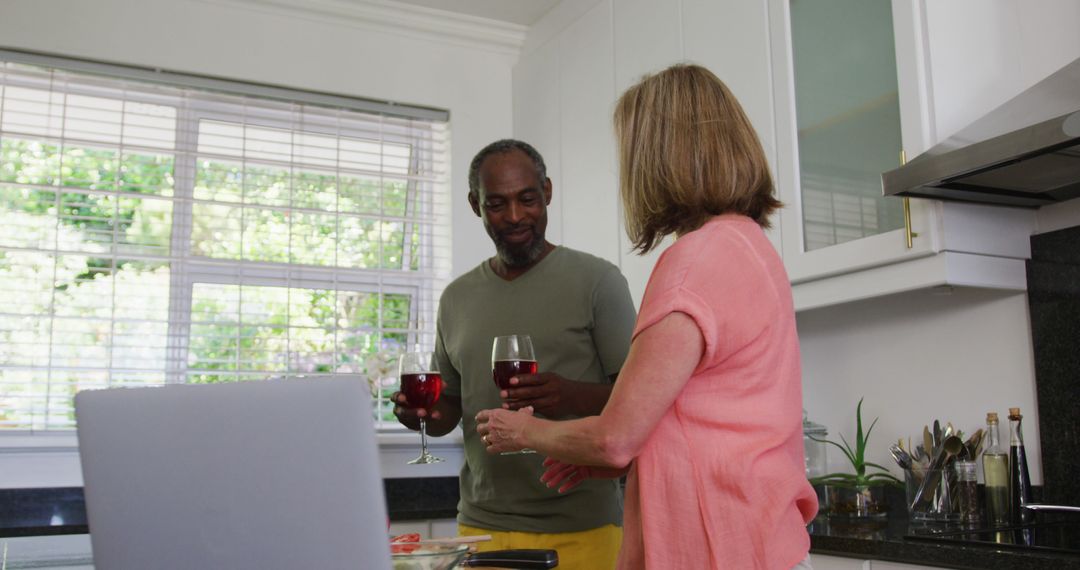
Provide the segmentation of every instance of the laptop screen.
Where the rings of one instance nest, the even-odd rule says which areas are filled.
[[[373,569],[390,568],[386,508],[367,383],[354,378],[261,381],[211,385],[174,385],[150,388],[121,388],[80,392],[76,397],[76,415],[89,527],[96,566],[99,570],[222,568],[268,568]]]

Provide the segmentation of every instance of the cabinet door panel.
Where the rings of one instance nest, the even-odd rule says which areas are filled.
[[[560,158],[562,154],[559,107],[555,103],[560,99],[558,41],[551,41],[521,58],[513,72],[514,106],[514,137],[533,145],[543,156],[554,187],[552,204],[549,210],[547,237],[552,243],[564,243],[563,231],[565,206],[562,191],[562,166]],[[479,148],[469,151],[475,153]]]
[[[431,531],[431,538],[444,538],[457,536],[457,520],[452,518],[450,519],[434,519],[430,521]]]
[[[613,0],[613,19],[615,59],[615,98],[622,94],[626,89],[640,80],[643,74],[658,71],[685,58],[679,10],[672,9],[672,3],[647,0]],[[621,228],[619,232],[620,269],[627,279],[635,305],[639,306],[649,276],[660,254],[671,242],[670,238],[648,254],[641,256],[630,253],[631,246]]]
[[[768,8],[759,0],[727,0],[721,3],[710,0],[682,0],[682,23],[685,58],[708,68],[724,82],[738,99],[754,127],[764,149],[770,165],[775,165],[775,128],[773,117],[769,49]],[[780,216],[773,216],[773,226],[767,233],[775,248],[781,250]]]
[[[400,521],[392,522],[389,529],[389,534],[392,536],[411,533],[418,533],[423,538],[430,538],[430,526],[428,520],[421,520],[417,521]]]
[[[815,570],[870,570],[871,561],[843,557],[815,554],[811,554],[811,564]]]
[[[912,35],[924,28],[915,0],[896,0],[896,6],[885,3],[849,0],[838,13],[825,12],[823,7],[838,3],[793,3],[788,0],[769,0],[776,121],[777,181],[782,200],[787,204],[781,215],[784,260],[792,281],[797,283],[935,253],[936,226],[929,209],[912,201],[912,227],[919,235],[910,249],[905,238],[902,199],[881,197],[880,172],[899,166],[901,148],[919,151],[930,142],[924,128],[930,123],[923,110],[925,99],[922,55],[907,48],[921,43]],[[834,27],[827,35],[816,29],[824,24]],[[890,37],[903,37],[905,42],[893,42]],[[837,41],[824,43],[822,37],[832,37]],[[914,112],[913,121],[904,119]]]
[[[672,9],[672,3],[647,0],[613,0],[613,19],[615,59],[615,87],[616,97],[639,80],[644,73],[658,71],[682,59],[684,55],[682,43],[681,24],[678,10]]]
[[[563,203],[564,230],[563,235],[566,245],[618,263],[620,255],[618,237],[620,226],[612,121],[614,76],[609,2],[599,3],[581,18],[569,26],[559,38],[561,70],[560,83],[561,128],[563,145],[561,161],[564,186],[555,190]]]
[[[933,570],[940,567],[936,567],[921,565],[917,565],[901,563],[874,560],[870,561],[868,570]]]

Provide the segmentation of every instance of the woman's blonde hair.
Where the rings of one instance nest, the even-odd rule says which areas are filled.
[[[754,130],[736,98],[714,74],[701,66],[680,64],[644,78],[621,96],[616,105],[614,119],[620,166],[620,189],[628,237],[641,254],[650,251],[666,236],[673,233],[679,235],[698,229],[713,216],[728,213],[744,214],[767,229],[770,214],[782,205],[774,196],[774,187],[763,150]]]

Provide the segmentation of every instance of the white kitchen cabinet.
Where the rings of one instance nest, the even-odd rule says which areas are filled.
[[[768,33],[768,11],[760,0],[729,0],[721,3],[710,0],[682,0],[681,5],[683,50],[685,59],[702,65],[714,72],[736,96],[756,131],[770,164],[775,164],[775,131],[773,119],[772,88]],[[766,233],[777,250],[781,250],[781,236],[778,220]]]
[[[811,563],[815,570],[935,570],[939,567],[873,560],[869,560],[817,554],[811,554]]]
[[[426,520],[411,520],[409,521],[397,521],[390,524],[388,532],[392,536],[414,533],[418,534],[424,538],[430,538],[430,523]]]
[[[457,536],[457,521],[454,517],[447,519],[436,519],[429,521],[430,525],[430,538],[441,538]]]
[[[682,15],[671,3],[646,0],[610,0],[614,52],[614,90],[608,95],[612,113],[616,99],[631,86],[638,82],[647,73],[655,73],[685,58]],[[644,255],[631,254],[631,245],[621,225],[617,234],[620,257],[620,269],[628,281],[635,306],[639,306],[649,277],[661,253],[672,241],[666,238],[652,251]],[[610,114],[607,131],[611,132]],[[612,153],[615,141],[612,135]],[[618,183],[617,175],[612,182]]]
[[[816,554],[811,554],[811,564],[815,570],[870,570],[870,565],[871,561],[854,558],[841,557]]]
[[[825,3],[797,3],[790,0],[770,0],[770,13],[777,140],[777,183],[781,198],[787,205],[781,215],[784,260],[793,284],[933,254],[936,229],[929,221],[929,211],[917,203],[913,217],[919,237],[907,248],[901,199],[880,197],[880,171],[899,166],[901,148],[913,156],[928,148],[930,140],[928,113],[929,87],[919,55],[921,27],[913,10],[891,9],[885,3],[854,0]],[[897,1],[897,8],[909,2]]]
[[[19,568],[48,568],[52,570],[94,570],[89,534],[78,535],[55,535],[0,538],[0,568],[10,569]]]
[[[563,242],[575,248],[609,260],[619,260],[619,242],[610,238],[620,232],[617,181],[611,116],[613,109],[609,94],[614,81],[612,31],[608,24],[609,11],[602,2],[564,29],[558,43],[560,67],[559,84],[560,132],[562,137],[561,174],[565,180],[574,181],[562,189]],[[590,192],[584,189],[598,189],[602,191]]]
[[[528,42],[514,70],[514,136],[535,145],[544,154],[554,186],[553,204],[549,212],[549,240],[616,262],[627,279],[636,305],[640,301],[648,277],[661,248],[646,256],[632,255],[622,228],[612,116],[615,98],[647,72],[657,71],[681,59],[679,13],[666,4],[642,0],[597,0],[590,2],[562,3],[530,31]]]
[[[1034,211],[913,199],[910,203],[910,243],[904,221],[902,198],[882,197],[877,173],[900,165],[900,148],[911,158],[1054,70],[1019,81],[997,68],[980,64],[959,67],[953,61],[952,45],[974,42],[990,52],[997,47],[1002,26],[1022,29],[1035,17],[1045,22],[1048,11],[1075,11],[1064,5],[1041,4],[1029,14],[1003,3],[987,3],[969,11],[999,21],[994,33],[967,38],[965,30],[972,26],[970,14],[930,7],[924,0],[892,0],[891,11],[880,2],[816,3],[793,4],[790,0],[769,0],[776,139],[776,169],[779,194],[787,206],[780,215],[783,258],[794,287],[795,304],[799,310],[934,286],[971,286],[1021,291],[1027,288],[1024,261],[1030,254],[1028,239],[1035,226]],[[840,48],[824,39],[831,35],[820,26],[832,26],[852,43]],[[948,91],[938,89],[938,63],[952,72]],[[983,92],[991,85],[1008,94],[971,98],[970,91]],[[845,66],[863,66],[856,75],[835,72]],[[842,8],[836,13],[823,13],[829,6]],[[816,59],[807,53],[822,50]],[[1024,44],[1030,52],[1040,47]]]
[[[937,567],[922,565],[917,565],[876,560],[871,560],[867,570],[935,570],[941,567]]]

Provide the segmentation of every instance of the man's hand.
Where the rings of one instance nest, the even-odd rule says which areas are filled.
[[[511,387],[500,391],[500,395],[504,401],[502,407],[511,410],[518,410],[530,406],[538,414],[548,418],[559,418],[569,416],[581,416],[598,415],[602,410],[612,390],[612,385],[605,383],[589,383],[572,381],[550,371],[538,374],[520,374],[510,379]]]
[[[424,408],[410,408],[406,396],[400,392],[394,392],[391,397],[391,400],[394,404],[393,412],[399,422],[413,430],[419,430],[419,419],[423,418],[426,420],[441,418],[441,414],[437,409],[433,409],[430,414]]]
[[[429,435],[440,436],[450,432],[460,420],[461,414],[461,406],[459,398],[443,394],[439,401],[430,411],[422,408],[412,408],[408,406],[407,398],[400,392],[396,392],[391,396],[391,400],[394,404],[393,413],[401,424],[415,431],[420,430],[420,417],[424,418],[426,422],[426,430]]]
[[[504,401],[502,408],[512,410],[517,410],[527,407],[532,407],[535,412],[546,417],[555,417],[570,413],[564,401],[565,397],[564,388],[572,383],[556,373],[545,372],[537,374],[520,374],[510,379],[511,388],[501,390],[500,395]]]

